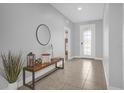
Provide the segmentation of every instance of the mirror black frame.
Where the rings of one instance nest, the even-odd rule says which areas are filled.
[[[51,34],[48,26],[44,24],[41,24],[37,27],[36,32],[36,38],[39,44],[45,46],[49,43],[51,38]],[[41,26],[46,26],[48,30],[50,36],[48,42],[44,44],[38,39],[38,31]]]

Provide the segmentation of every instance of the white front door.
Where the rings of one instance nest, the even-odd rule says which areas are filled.
[[[65,41],[65,59],[66,57],[67,56],[67,60],[71,58],[71,38],[70,34],[71,36],[71,31],[68,27],[64,27],[64,31],[65,29],[64,33],[65,37],[64,35]],[[68,55],[66,55],[66,54],[67,54]]]
[[[94,58],[95,54],[95,25],[93,24],[89,24],[87,25],[81,25],[80,28],[80,56],[84,58]]]

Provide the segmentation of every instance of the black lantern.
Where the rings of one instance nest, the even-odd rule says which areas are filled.
[[[31,67],[35,66],[35,60],[36,58],[35,53],[34,55],[31,51],[27,56],[27,67]]]

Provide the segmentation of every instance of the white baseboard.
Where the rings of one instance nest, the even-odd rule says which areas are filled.
[[[103,58],[95,57],[89,57],[89,58],[97,60],[103,60]],[[71,59],[76,58],[82,58],[84,57],[78,56],[72,56]]]
[[[71,59],[76,58],[82,58],[79,56],[72,56]]]
[[[121,88],[113,87],[114,86],[109,86],[108,90],[123,90]]]
[[[107,89],[111,88],[109,86],[109,78],[106,67],[105,68],[105,63],[103,59],[102,63],[103,61],[103,68],[105,77],[107,88]]]
[[[87,57],[75,56],[70,57],[73,58],[85,58]],[[94,59],[93,57],[89,57],[89,58]]]
[[[103,58],[101,58],[95,57],[94,59],[97,60],[101,60],[102,62]]]
[[[109,86],[109,82],[106,70],[105,69],[104,63],[103,62],[103,66],[105,78],[107,87],[107,89],[111,88]]]

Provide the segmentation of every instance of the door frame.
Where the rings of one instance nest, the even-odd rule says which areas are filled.
[[[66,56],[65,53],[65,32],[68,31],[69,36],[68,34],[69,37],[68,42],[69,40],[68,45],[69,43],[68,52],[68,60],[71,59],[71,31],[69,27],[64,27],[64,58]]]
[[[96,25],[95,24],[83,24],[85,25],[80,25],[80,37],[79,42],[80,40],[79,45],[80,43],[79,47],[80,45],[80,57],[83,58],[93,58],[94,60],[95,56],[95,29]],[[91,56],[86,56],[82,55],[82,50],[81,52],[82,48],[81,50],[82,47],[81,42],[81,36],[82,31],[81,30],[81,26],[88,26],[89,25],[89,27],[94,26],[93,32],[91,33],[93,33],[92,37],[94,38],[90,40],[94,41],[90,43],[92,43],[92,44],[91,52],[92,50],[91,54],[92,52]]]

